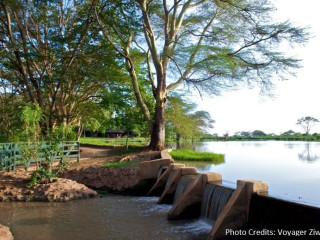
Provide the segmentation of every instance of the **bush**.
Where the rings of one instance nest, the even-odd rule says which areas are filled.
[[[206,152],[197,152],[190,150],[174,150],[170,152],[170,154],[175,160],[192,161],[208,161],[217,164],[224,162],[224,156],[223,154],[219,154]]]

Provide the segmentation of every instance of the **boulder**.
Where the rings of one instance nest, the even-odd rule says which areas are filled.
[[[13,240],[14,238],[9,228],[0,224],[0,239],[3,240]]]

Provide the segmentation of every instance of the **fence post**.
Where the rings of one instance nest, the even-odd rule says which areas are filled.
[[[80,142],[78,141],[76,142],[77,146],[77,156],[78,154],[77,158],[77,162],[81,161],[80,160]]]
[[[61,159],[63,163],[65,159],[64,145],[64,143],[62,140],[61,145],[61,152],[62,156]]]
[[[12,159],[13,157],[12,161],[13,159],[12,164],[12,170],[14,171],[16,167],[16,144],[14,143],[12,143],[13,153]]]

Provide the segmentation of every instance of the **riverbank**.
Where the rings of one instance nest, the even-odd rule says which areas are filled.
[[[70,167],[66,168],[64,172],[57,178],[52,179],[49,183],[37,184],[33,186],[28,186],[28,182],[33,171],[26,171],[22,168],[17,168],[17,170],[10,172],[0,171],[0,201],[34,201],[63,202],[78,199],[89,198],[97,196],[97,192],[91,189],[103,189],[111,192],[122,193],[132,186],[138,183],[139,179],[139,168],[134,166],[123,168],[104,167],[103,165],[108,162],[131,161],[137,161],[137,162],[155,159],[161,156],[159,152],[146,151],[134,154],[126,154],[115,157],[112,153],[112,149],[106,148],[83,147],[82,149],[80,162],[72,162]]]
[[[60,178],[56,178],[52,179],[49,183],[41,184],[37,184],[33,186],[28,185],[29,180],[32,173],[20,169],[12,172],[0,172],[0,201],[36,201],[59,202],[63,202],[77,199],[81,199],[95,197],[97,194],[97,192],[89,188],[84,185],[68,179]]]
[[[85,156],[87,156],[87,151],[95,152],[95,154],[100,154],[99,157],[81,159],[79,163],[74,163],[61,174],[60,177],[70,179],[83,184],[93,189],[100,189],[107,190],[108,192],[124,194],[128,192],[134,186],[140,181],[139,167],[134,165],[125,167],[109,167],[105,167],[106,163],[115,162],[123,162],[127,161],[134,162],[142,162],[157,159],[161,157],[160,152],[154,151],[145,151],[138,153],[130,154],[126,154],[119,156],[101,156],[101,147],[96,151],[92,148],[86,147],[82,148]],[[110,151],[107,153],[113,155]]]

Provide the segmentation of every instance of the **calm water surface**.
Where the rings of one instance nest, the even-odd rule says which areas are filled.
[[[288,200],[316,206],[320,206],[320,143],[316,142],[299,142],[277,141],[248,141],[244,142],[208,142],[196,143],[192,146],[187,146],[197,151],[201,151],[221,153],[225,154],[225,162],[219,165],[207,164],[195,165],[199,172],[208,171],[221,173],[224,180],[235,184],[238,179],[254,179],[268,182],[269,186],[269,195]]]
[[[212,227],[201,220],[187,221],[167,221],[167,212],[171,209],[171,205],[156,205],[158,198],[152,197],[135,197],[116,195],[111,195],[101,198],[74,201],[63,203],[46,203],[38,202],[20,203],[14,202],[10,203],[6,202],[0,203],[0,223],[9,226],[16,240],[125,240],[148,240],[152,239],[163,240],[171,240],[205,239]]]

